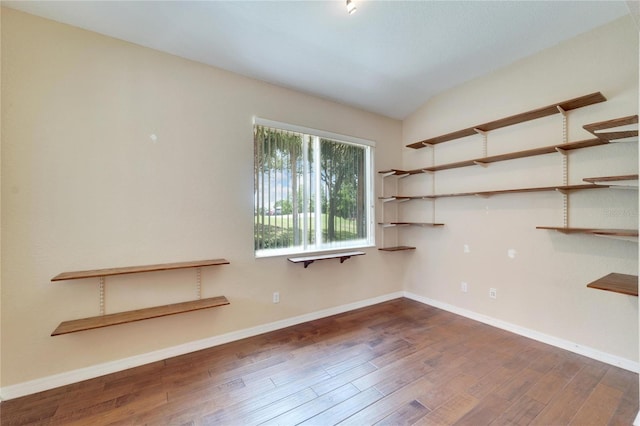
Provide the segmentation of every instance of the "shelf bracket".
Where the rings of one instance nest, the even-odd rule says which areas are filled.
[[[483,145],[482,146],[482,151],[483,151],[482,155],[483,157],[487,157],[487,140],[488,132],[482,130],[478,128],[473,128],[474,131],[478,134],[482,136]],[[485,167],[487,166],[482,166]]]
[[[568,151],[564,149],[557,147],[555,147],[555,150],[559,153],[564,156],[566,156],[568,155]]]
[[[563,109],[560,105],[556,105],[556,107],[559,113],[565,117],[567,116],[567,111]]]
[[[104,276],[100,276],[99,279],[99,307],[100,315],[105,315],[105,282],[106,278]]]
[[[434,148],[434,144],[429,143],[425,142],[422,142],[422,145],[426,147],[434,149],[432,148]]]
[[[202,298],[202,294],[201,277],[201,268],[196,268],[196,296],[197,300],[203,299]]]
[[[484,168],[487,168],[489,165],[490,164],[479,161],[475,160],[472,162],[476,165],[480,166]]]
[[[566,150],[556,147],[556,151],[562,154],[563,184],[566,187],[569,183],[569,163],[568,154]],[[562,117],[562,138],[563,144],[568,143],[568,114],[559,104],[556,107]],[[563,225],[568,228],[569,225],[569,194],[565,191],[560,191],[563,195]]]

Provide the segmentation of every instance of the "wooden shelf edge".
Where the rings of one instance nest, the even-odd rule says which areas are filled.
[[[580,185],[555,186],[545,187],[522,188],[487,191],[480,191],[461,193],[439,194],[423,197],[426,198],[432,198],[434,199],[448,197],[473,196],[489,197],[495,195],[518,193],[551,191],[557,191],[564,192],[582,190],[609,188],[609,185],[582,184]]]
[[[208,266],[224,265],[231,263],[225,259],[211,259],[209,260],[190,261],[180,262],[148,265],[125,267],[109,268],[92,270],[65,272],[58,274],[50,280],[55,281],[90,278],[137,273],[159,271],[179,269],[194,268]]]
[[[431,227],[444,226],[444,223],[437,223],[417,222],[385,222],[381,223],[377,223],[380,225],[385,226],[426,226]]]
[[[606,98],[599,92],[595,92],[587,95],[565,101],[559,102],[540,108],[521,113],[508,117],[496,120],[449,133],[420,141],[407,145],[407,147],[415,149],[421,149],[428,145],[433,145],[473,135],[477,133],[477,129],[484,132],[532,120],[559,113],[559,106],[563,111],[567,111],[606,101]]]
[[[531,157],[535,156],[555,153],[559,150],[569,151],[608,144],[608,141],[600,138],[592,138],[563,144],[559,144],[526,150],[478,158],[451,163],[442,164],[418,169],[409,170],[405,173],[412,174],[417,174],[425,171],[430,172],[434,172],[478,165],[482,165],[485,167],[489,164],[498,162]]]
[[[388,252],[393,252],[402,251],[415,250],[416,248],[417,247],[407,246],[391,246],[393,247],[388,247],[378,248],[378,250]]]
[[[625,237],[638,237],[639,231],[635,229],[615,229],[593,228],[583,228],[561,227],[537,226],[536,229],[547,230],[552,230],[567,234],[588,234],[602,236]]]
[[[214,297],[203,299],[135,310],[116,313],[81,319],[62,322],[52,333],[51,336],[55,336],[111,326],[149,319],[221,306],[231,304],[225,296]]]
[[[588,284],[587,287],[597,289],[619,293],[638,297],[638,275],[632,275],[616,273],[611,273],[603,277]]]
[[[638,181],[638,174],[631,174],[629,175],[607,176],[598,177],[594,177],[584,178],[583,181],[591,183],[604,182],[614,182],[613,186],[616,182],[627,181]]]
[[[362,251],[353,251],[349,252],[340,252],[317,255],[310,256],[292,257],[287,259],[293,263],[303,263],[305,268],[316,261],[321,260],[336,259],[340,259],[340,264],[354,256],[366,255],[366,253]]]

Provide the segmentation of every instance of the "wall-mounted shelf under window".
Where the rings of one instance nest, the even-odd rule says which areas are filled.
[[[350,251],[352,252],[331,253],[318,255],[288,258],[289,261],[293,263],[303,263],[305,269],[312,263],[319,260],[339,259],[341,263],[350,258],[356,256],[364,255],[367,253],[360,251]]]

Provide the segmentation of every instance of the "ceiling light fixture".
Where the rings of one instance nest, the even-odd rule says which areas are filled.
[[[355,5],[352,0],[346,0],[346,7],[349,14],[353,14],[357,10]]]

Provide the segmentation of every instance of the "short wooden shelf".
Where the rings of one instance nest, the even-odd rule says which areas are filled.
[[[632,174],[630,175],[608,176],[598,177],[584,178],[583,181],[591,183],[599,183],[603,182],[607,184],[611,187],[622,188],[638,188],[638,174]]]
[[[440,223],[420,222],[412,222],[404,221],[402,222],[385,222],[377,223],[380,225],[385,227],[404,226],[412,226],[433,227],[444,226],[444,223]]]
[[[81,271],[65,272],[61,273],[50,280],[55,281],[78,279],[101,277],[126,274],[160,271],[178,269],[193,268],[229,264],[229,261],[225,259],[214,259],[210,260],[191,261],[171,263],[136,266],[111,268]]]
[[[608,142],[613,142],[619,140],[636,137],[638,137],[638,130],[634,129],[603,131],[604,130],[619,128],[619,127],[632,125],[638,123],[638,115],[632,115],[630,116],[593,123],[585,125],[582,127],[591,133],[595,136]]]
[[[305,269],[314,262],[319,260],[340,259],[340,263],[342,263],[346,260],[354,256],[364,255],[367,253],[360,251],[353,251],[351,252],[345,252],[324,254],[318,255],[288,258],[289,261],[293,263],[303,263]]]
[[[377,249],[381,251],[392,252],[402,251],[415,250],[416,248],[417,247],[407,246],[394,246],[392,247],[387,247],[379,248]]]
[[[81,319],[62,322],[53,332],[51,336],[73,333],[88,330],[133,322],[143,320],[182,313],[211,308],[230,304],[227,298],[223,296],[209,298],[160,306],[129,311]]]
[[[638,237],[639,233],[637,229],[618,229],[596,228],[584,228],[562,227],[538,226],[537,225],[536,229],[547,230],[552,230],[560,232],[566,234],[586,234],[602,236],[619,237]]]
[[[638,275],[632,275],[616,273],[611,273],[603,277],[588,284],[587,287],[597,289],[619,293],[638,297]]]
[[[478,131],[485,132],[536,119],[556,114],[561,111],[567,111],[598,103],[606,101],[606,98],[599,92],[590,94],[547,106],[508,117],[493,121],[473,126],[443,135],[427,139],[407,145],[410,148],[419,149],[429,145],[433,145],[477,134]]]

